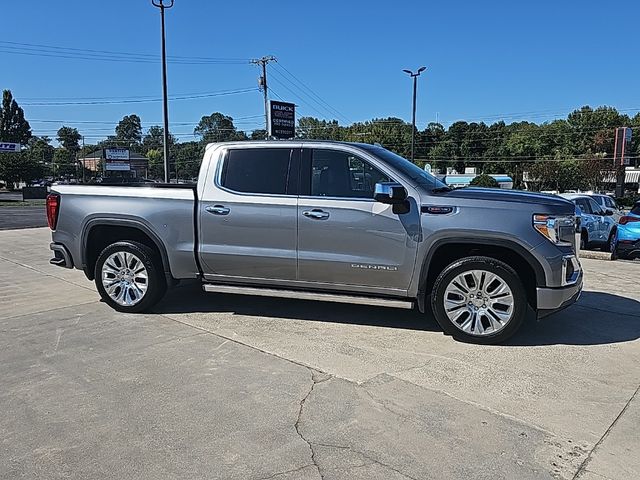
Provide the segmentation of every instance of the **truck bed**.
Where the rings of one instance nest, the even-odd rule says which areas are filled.
[[[130,184],[117,186],[109,185],[53,185],[50,192],[61,194],[59,221],[56,230],[53,234],[54,241],[64,243],[69,249],[75,265],[79,267],[83,264],[83,243],[87,241],[88,231],[96,225],[128,226],[141,228],[150,235],[154,235],[165,247],[171,273],[176,278],[196,278],[199,273],[195,256],[196,237],[195,232],[196,185],[167,184]],[[70,232],[76,233],[72,239]]]

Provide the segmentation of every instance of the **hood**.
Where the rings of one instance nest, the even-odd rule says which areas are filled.
[[[555,195],[523,191],[492,188],[483,188],[470,187],[457,189],[438,194],[448,198],[460,198],[465,199],[519,203],[536,204],[554,207],[565,208],[571,211],[575,211],[575,206],[570,201]]]

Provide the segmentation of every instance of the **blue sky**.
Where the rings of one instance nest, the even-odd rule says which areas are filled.
[[[183,57],[250,59],[270,54],[278,57],[279,65],[269,67],[271,87],[276,94],[299,105],[299,114],[336,119],[343,123],[393,115],[410,121],[411,82],[401,69],[428,66],[418,83],[418,127],[437,119],[446,125],[456,120],[493,122],[499,119],[543,121],[562,116],[584,104],[614,106],[633,115],[640,110],[640,66],[635,59],[640,4],[593,1],[404,1],[320,1],[226,2],[198,0],[175,0],[175,7],[167,12],[168,54]],[[89,144],[112,132],[116,122],[126,114],[139,113],[145,127],[162,122],[161,102],[88,105],[33,105],[42,102],[119,101],[124,97],[161,97],[159,53],[159,13],[148,0],[68,1],[22,0],[3,5],[3,24],[0,34],[0,88],[10,88],[23,107],[35,133],[54,136],[62,121],[80,129]],[[255,89],[245,93],[170,102],[171,129],[182,140],[192,139],[193,126],[201,117],[218,110],[235,118],[239,128],[249,130],[262,127],[263,100],[257,89],[258,68],[247,63],[189,64],[168,64],[170,96]],[[152,55],[132,62],[93,60],[91,54],[69,50],[60,59],[60,51],[25,44]],[[289,76],[289,72],[331,107],[313,101],[311,93]]]

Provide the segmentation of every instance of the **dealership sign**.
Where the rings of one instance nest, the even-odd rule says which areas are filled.
[[[295,137],[295,104],[291,103],[270,100],[269,109],[269,137],[280,139],[290,139]]]
[[[105,169],[109,171],[130,171],[130,153],[128,148],[105,148],[104,151],[105,165]]]
[[[0,142],[0,152],[7,152],[16,153],[21,151],[21,147],[20,143],[4,142]]]

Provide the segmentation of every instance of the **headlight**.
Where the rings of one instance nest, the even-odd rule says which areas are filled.
[[[575,217],[571,216],[557,216],[537,214],[533,216],[533,227],[550,241],[556,245],[561,246],[573,246],[573,244],[570,240],[575,231]]]

